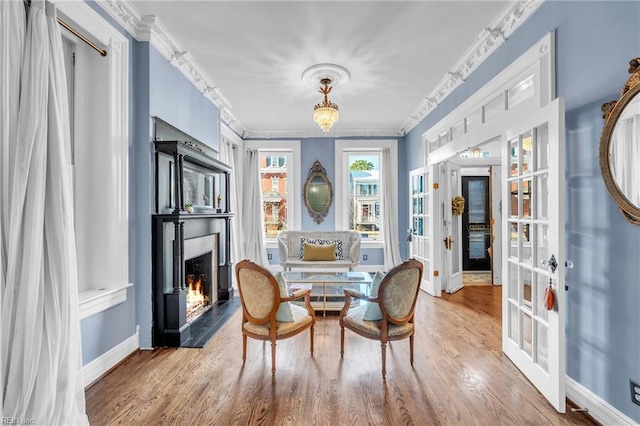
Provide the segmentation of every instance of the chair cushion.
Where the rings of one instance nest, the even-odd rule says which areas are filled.
[[[381,320],[382,318],[382,314],[378,303],[366,302],[367,307],[364,313],[363,319],[368,321]],[[374,276],[372,281],[372,285],[371,296],[377,297],[378,295],[380,284],[385,276],[386,274],[380,271],[377,271]]]
[[[366,306],[360,305],[349,310],[347,314],[343,319],[346,326],[359,331],[374,338],[379,338],[381,335],[381,320],[373,321],[365,320],[364,315],[366,310]],[[390,337],[407,334],[413,330],[413,323],[410,322],[403,325],[398,325],[388,324],[388,337]]]
[[[336,260],[334,259],[342,260],[344,259],[343,250],[343,241],[340,239],[334,239],[330,240],[321,238],[313,238],[301,237],[300,250],[300,259],[304,259],[305,243],[316,245],[326,245],[335,244],[335,258],[329,260]]]
[[[279,336],[293,332],[309,324],[312,320],[312,318],[304,307],[299,306],[295,304],[290,305],[293,321],[291,322],[276,322],[276,328],[277,326],[276,335]],[[269,336],[270,323],[257,325],[247,322],[243,326],[246,331],[263,336]]]
[[[311,244],[306,241],[303,245],[304,249],[303,258],[301,258],[305,261],[329,261],[337,259],[335,253],[336,251],[336,244],[334,243],[325,245],[321,245]]]
[[[295,322],[292,314],[291,306],[290,302],[281,302],[276,313],[276,321],[283,322]],[[278,283],[281,297],[287,297],[287,293],[286,284],[285,280],[280,271],[274,275]]]

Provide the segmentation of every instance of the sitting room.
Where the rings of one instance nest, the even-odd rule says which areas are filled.
[[[637,179],[640,75],[640,1],[290,1],[0,0],[0,137],[0,377],[1,423],[50,425],[405,424],[640,424],[639,310],[640,192]]]

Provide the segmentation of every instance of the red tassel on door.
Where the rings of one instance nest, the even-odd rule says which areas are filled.
[[[550,285],[545,289],[544,294],[543,302],[544,306],[547,310],[552,310],[554,309],[555,301],[555,296],[554,291],[550,282]]]

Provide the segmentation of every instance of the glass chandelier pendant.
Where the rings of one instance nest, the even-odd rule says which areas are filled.
[[[314,121],[318,124],[326,135],[332,127],[339,119],[339,115],[338,106],[334,103],[328,100],[328,95],[331,91],[332,87],[328,87],[332,79],[324,78],[319,82],[325,86],[320,88],[319,92],[324,95],[324,99],[322,103],[315,105],[314,110]]]

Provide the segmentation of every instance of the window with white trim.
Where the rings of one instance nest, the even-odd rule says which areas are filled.
[[[387,201],[383,197],[383,173],[385,167],[390,167],[394,171],[397,164],[397,140],[336,140],[335,150],[336,166],[335,187],[336,229],[354,230],[361,233],[363,244],[369,244],[383,246],[382,232],[384,225],[384,219],[381,215],[383,203],[388,202],[397,209],[397,191],[392,192],[393,199]],[[392,155],[391,165],[383,165],[383,148],[390,148]]]
[[[270,244],[274,243],[278,233],[284,230],[299,229],[300,223],[300,183],[296,184],[300,179],[300,149],[298,141],[245,141],[245,147],[257,149],[259,153],[262,208],[265,243]]]

